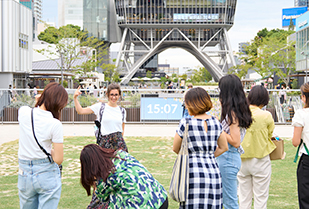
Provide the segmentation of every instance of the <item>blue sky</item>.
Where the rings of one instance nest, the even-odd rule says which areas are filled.
[[[281,19],[282,13],[282,9],[292,7],[294,6],[294,0],[238,0],[237,2],[236,13],[234,22],[234,26],[228,32],[231,44],[234,51],[238,51],[238,42],[247,42],[253,39],[257,32],[262,29],[266,27],[268,29],[281,28],[282,21]],[[181,67],[179,68],[188,67],[196,67],[201,65],[194,57],[187,52],[183,50],[179,49],[169,49],[159,54],[159,63],[162,64],[166,63],[170,63],[172,67]],[[56,22],[56,26],[58,24],[57,17],[58,16],[57,11],[57,0],[43,0],[43,20],[45,21]],[[115,44],[111,48],[116,51],[119,45]]]
[[[43,0],[43,21],[50,22],[55,22],[57,26],[58,24],[58,0]]]

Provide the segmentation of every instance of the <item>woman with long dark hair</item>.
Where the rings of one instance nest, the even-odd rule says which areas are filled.
[[[238,204],[237,189],[237,174],[241,166],[241,160],[240,155],[244,152],[240,145],[245,135],[246,129],[250,127],[252,120],[251,112],[244,92],[242,84],[239,78],[235,75],[226,75],[219,80],[219,99],[221,103],[221,119],[220,119],[223,129],[226,133],[228,144],[229,150],[218,157],[217,159],[222,177],[223,195],[223,205],[225,209],[232,209],[239,208]]]
[[[126,152],[120,149],[115,152],[115,150],[103,148],[95,144],[86,145],[81,152],[80,158],[81,166],[81,183],[88,195],[91,195],[90,187],[94,187],[96,196],[103,202],[108,202],[108,208],[151,208],[164,209],[168,208],[168,204],[167,193],[161,184],[149,173],[145,167],[141,164],[132,156]]]
[[[48,84],[41,95],[37,99],[37,103],[33,109],[27,106],[23,106],[19,110],[18,118],[20,130],[19,148],[18,152],[19,164],[18,185],[20,204],[20,208],[24,209],[47,208],[56,209],[60,200],[61,190],[61,180],[59,166],[63,160],[63,128],[60,120],[59,122],[61,110],[67,105],[68,99],[68,95],[65,89],[59,84],[54,82]],[[39,147],[38,143],[45,149],[46,153]],[[48,158],[46,152],[50,155]],[[35,138],[37,138],[37,143]]]

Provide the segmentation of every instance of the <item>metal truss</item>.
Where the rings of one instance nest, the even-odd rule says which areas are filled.
[[[143,40],[134,30],[128,27],[129,28],[124,28],[119,51],[116,62],[117,69],[125,74],[125,75],[121,82],[123,84],[127,84],[141,66],[155,55],[156,55],[169,48],[176,47],[181,48],[187,51],[197,58],[201,63],[212,75],[215,81],[218,81],[228,70],[229,66],[236,66],[232,50],[226,28],[223,27],[218,29],[206,42],[202,44],[201,37],[200,39],[201,33],[198,33],[198,40],[191,41],[189,36],[183,33],[180,28],[176,27],[172,29],[164,36],[159,40],[155,40],[153,36],[155,28],[150,28],[150,41]],[[205,50],[214,46],[212,42],[216,42],[218,50]],[[182,37],[181,40],[172,40],[171,35]],[[134,60],[136,53],[142,54],[138,60]],[[137,45],[145,49],[135,49]],[[215,60],[212,58],[215,57]]]

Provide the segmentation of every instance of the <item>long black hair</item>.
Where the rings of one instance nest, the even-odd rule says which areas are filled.
[[[230,74],[223,77],[219,80],[219,86],[220,92],[219,97],[221,104],[221,121],[228,119],[228,125],[235,123],[234,119],[236,118],[238,120],[239,126],[245,128],[249,128],[252,122],[252,117],[246,97],[243,88],[242,84],[239,78],[235,75]]]

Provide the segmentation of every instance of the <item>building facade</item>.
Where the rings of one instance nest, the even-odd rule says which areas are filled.
[[[8,88],[9,84],[18,88],[22,88],[26,87],[27,83],[27,75],[31,72],[32,64],[32,47],[33,25],[32,11],[28,8],[22,5],[18,2],[13,0],[7,0],[5,1],[0,1],[0,10],[2,13],[0,16],[0,22],[3,24],[0,24],[0,88]]]
[[[37,17],[38,22],[42,21],[42,0],[33,0],[33,6],[34,16]]]
[[[69,24],[76,25],[82,28],[83,30],[83,0],[58,0],[58,26],[61,27]]]
[[[20,0],[19,2],[23,5],[27,7],[32,10],[33,8],[34,3],[33,0]]]
[[[295,0],[294,2],[294,6],[297,7],[301,6],[305,6],[309,7],[309,0]]]

